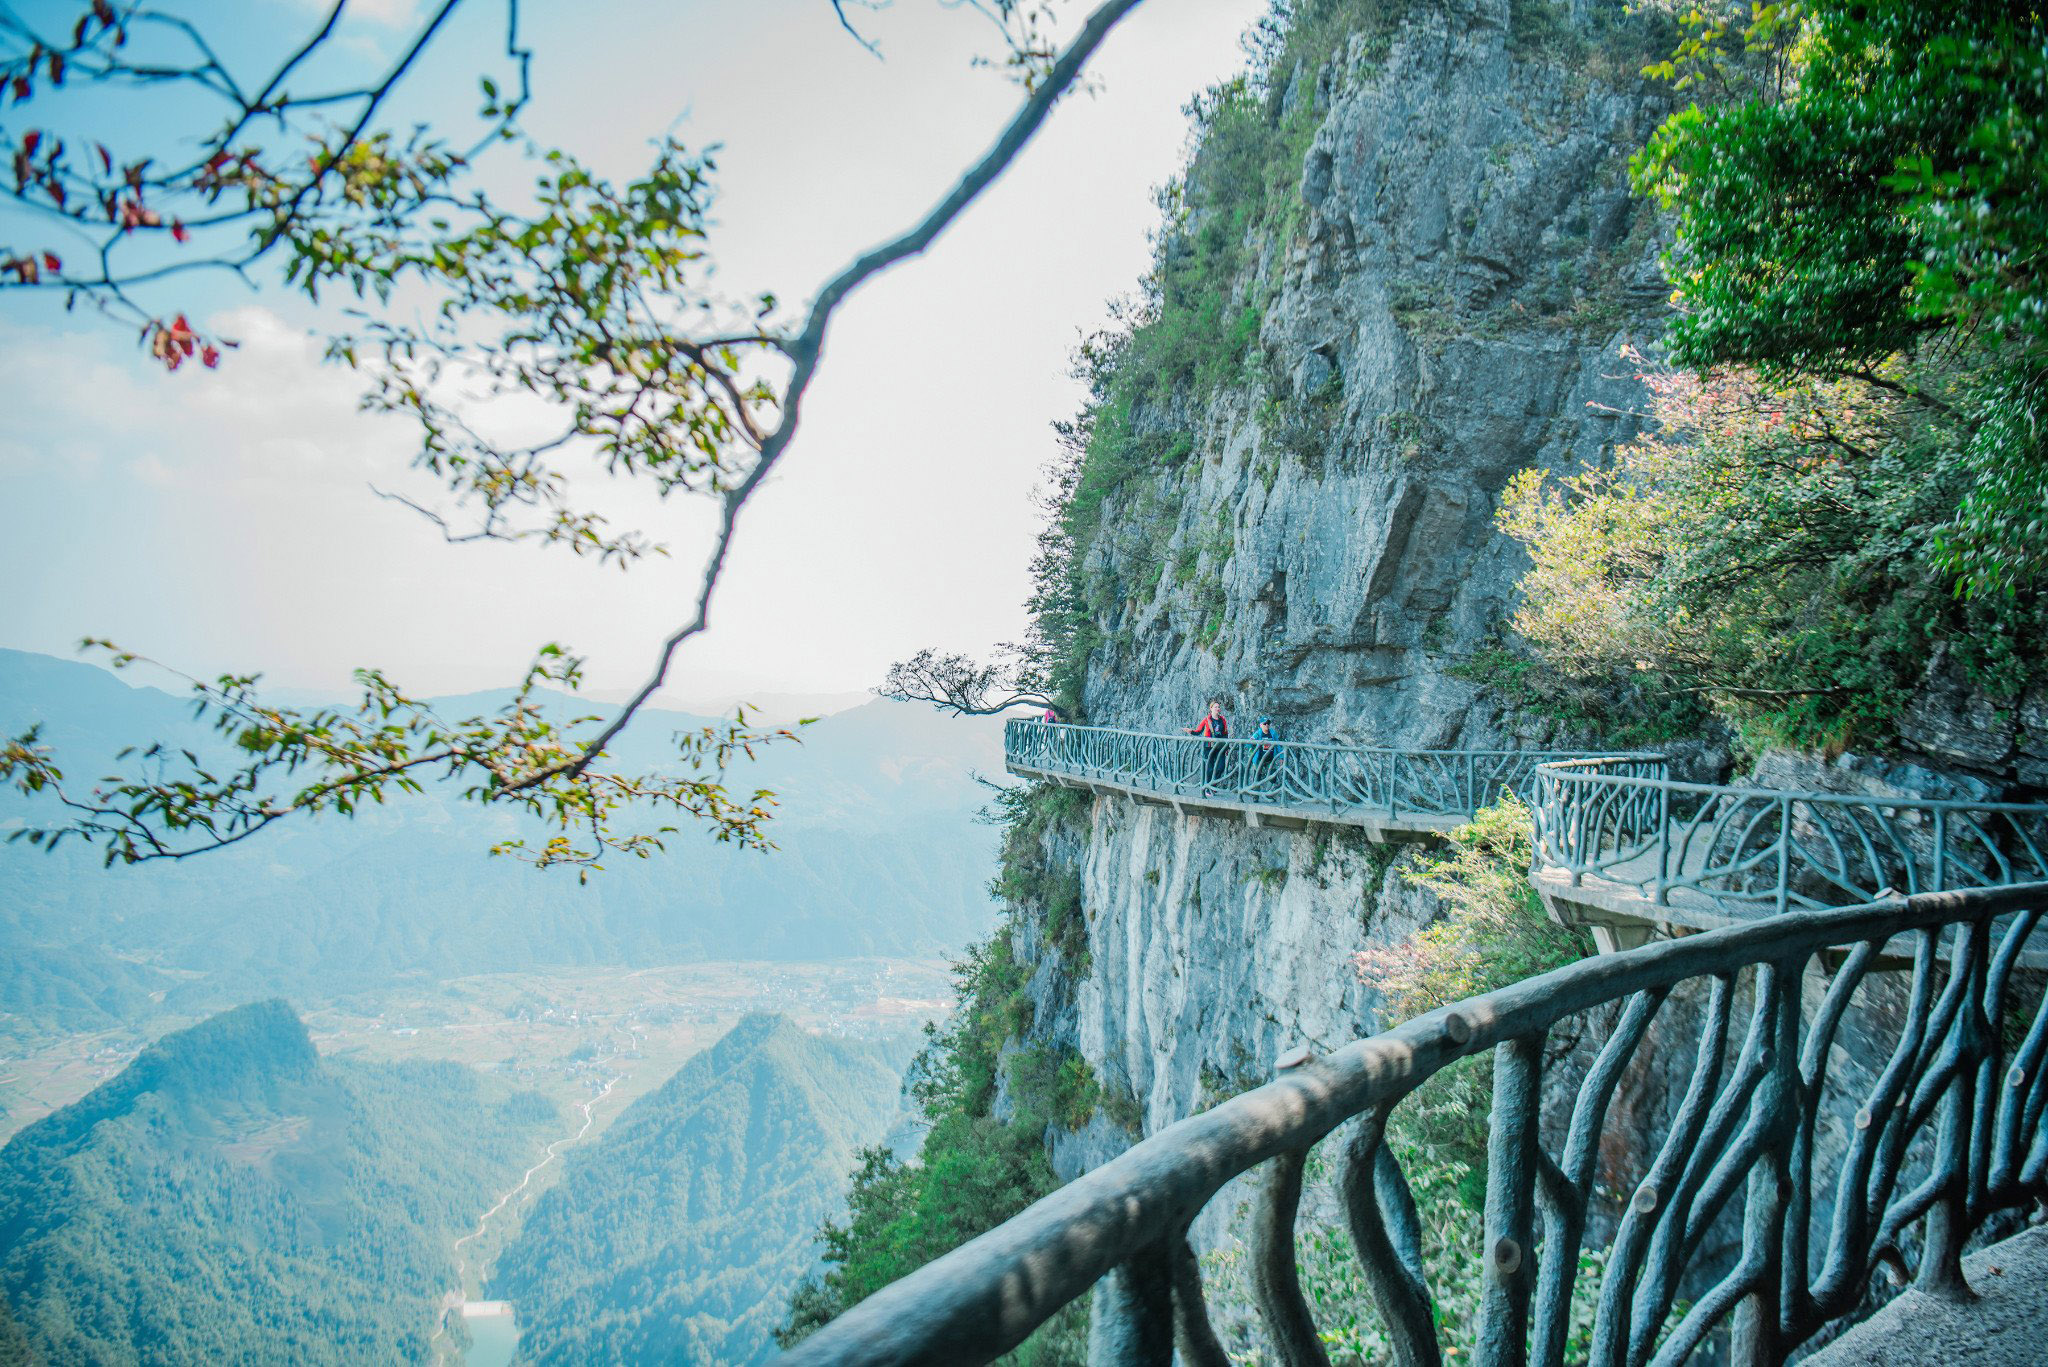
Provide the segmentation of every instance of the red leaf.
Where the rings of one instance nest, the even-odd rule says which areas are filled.
[[[65,65],[63,55],[53,51],[49,56],[48,66],[52,83],[60,86],[63,81]]]
[[[28,156],[33,157],[38,149],[41,139],[41,131],[32,129],[24,134],[22,142],[23,151]]]
[[[185,314],[180,313],[175,318],[172,324],[172,332],[177,333],[187,333],[191,331]]]
[[[54,253],[45,251],[42,255],[43,264],[48,271],[55,273],[62,271],[62,264],[60,258]]]
[[[12,89],[14,98],[17,103],[24,102],[30,97],[32,89],[30,82],[26,76],[18,76],[13,80]]]
[[[171,226],[171,232],[175,241],[181,244],[188,240],[189,234],[182,222],[174,219]]]
[[[102,165],[104,174],[111,174],[112,160],[109,149],[103,144],[96,144],[97,153]]]
[[[221,358],[221,353],[217,348],[211,345],[207,345],[200,351],[200,357],[204,366],[209,369],[216,368]]]

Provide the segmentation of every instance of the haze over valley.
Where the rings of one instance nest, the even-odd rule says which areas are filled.
[[[698,1219],[672,1212],[649,1237],[698,1241],[669,1259],[671,1295],[710,1298],[646,1311],[656,1342],[687,1318],[714,1361],[759,1359],[851,1170],[854,1150],[901,1127],[898,1075],[925,1024],[950,1008],[949,961],[989,925],[994,831],[977,817],[990,792],[975,777],[1001,768],[996,726],[870,697],[733,766],[732,784],[773,788],[782,804],[771,853],[714,844],[686,830],[671,858],[623,859],[587,881],[486,852],[518,827],[440,794],[347,821],[314,822],[198,861],[109,868],[77,844],[45,855],[16,842],[0,865],[0,1134],[0,1211],[83,1200],[59,1173],[102,1164],[115,1184],[85,1246],[22,1226],[0,1242],[0,1288],[50,1362],[103,1354],[197,1363],[251,1341],[294,1361],[362,1361],[374,1342],[409,1360],[500,1360],[526,1321],[461,1311],[533,1299],[538,1283],[488,1284],[510,1249],[527,1265],[599,1255],[573,1238],[520,1237],[530,1211],[559,1224],[588,1217],[546,1194],[564,1178],[594,1195],[603,1164],[624,1161],[720,1191],[734,1153],[765,1174],[731,1192],[751,1230],[745,1252]],[[11,735],[35,725],[77,765],[104,764],[144,737],[218,756],[221,744],[178,697],[84,663],[0,650],[0,718]],[[217,1291],[164,1282],[149,1339],[126,1339],[114,1308],[77,1301],[75,1287],[105,1275],[160,1276],[173,1245],[210,1264],[210,1239],[240,1228],[254,1203],[357,1203],[291,1247],[221,1271]],[[311,1291],[365,1237],[406,1250],[355,1290]],[[548,1361],[581,1361],[559,1344],[625,1330],[581,1324],[551,1307],[540,1321]],[[180,1228],[167,1194],[194,1184],[221,1193],[211,1226]],[[652,714],[626,752],[656,765],[667,733],[702,720]],[[689,1080],[705,1068],[783,1079],[718,1100]],[[607,1146],[615,1121],[689,1105],[694,1119],[640,1120],[625,1151]],[[296,1303],[285,1325],[257,1329],[250,1300],[283,1295]],[[19,830],[38,809],[14,792],[0,796],[0,829]],[[383,1186],[392,1126],[410,1133],[406,1172]],[[386,1311],[367,1310],[380,1277],[404,1288]],[[406,1181],[433,1187],[432,1209],[421,1209]],[[763,1150],[761,1124],[788,1136]],[[217,1076],[211,1061],[247,1057]]]

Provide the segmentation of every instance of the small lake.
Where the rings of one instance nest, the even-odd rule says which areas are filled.
[[[465,1302],[461,1308],[463,1324],[473,1342],[464,1359],[465,1367],[508,1367],[513,1358],[519,1336],[516,1318],[510,1302]]]

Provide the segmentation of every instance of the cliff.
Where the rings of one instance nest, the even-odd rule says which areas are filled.
[[[1649,39],[1610,8],[1481,3],[1361,10],[1318,68],[1298,61],[1268,99],[1265,117],[1312,128],[1286,197],[1248,228],[1232,302],[1254,302],[1262,322],[1239,374],[1205,394],[1188,385],[1132,406],[1131,427],[1187,454],[1123,475],[1073,552],[1082,596],[1096,616],[1079,692],[1089,721],[1157,730],[1186,724],[1210,695],[1241,717],[1269,713],[1287,737],[1424,747],[1561,740],[1555,724],[1513,712],[1472,668],[1500,638],[1524,561],[1492,521],[1505,480],[1529,465],[1566,469],[1592,462],[1639,430],[1629,348],[1654,345],[1665,296],[1654,213],[1628,193],[1625,162],[1665,110],[1664,96],[1633,78]],[[1150,1131],[1267,1074],[1274,1055],[1300,1042],[1328,1049],[1373,1028],[1376,998],[1348,967],[1353,951],[1404,939],[1434,915],[1433,899],[1398,875],[1402,851],[1326,830],[1281,831],[1098,798],[1080,826],[1054,827],[1044,851],[1049,863],[1081,873],[1086,955],[1053,952],[1026,925],[1017,947],[1035,966],[1036,1031],[1074,1044],[1110,1090],[1129,1089]],[[1103,1160],[1130,1140],[1100,1113],[1085,1132],[1057,1139],[1056,1164],[1069,1174]],[[1189,173],[1194,213],[1163,249],[1165,270],[1227,205],[1201,199],[1207,148]],[[1089,465],[1104,461],[1100,421]]]

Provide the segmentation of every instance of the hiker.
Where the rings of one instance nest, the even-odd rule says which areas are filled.
[[[1212,742],[1206,748],[1204,764],[1204,796],[1211,795],[1210,791],[1220,782],[1226,762],[1228,747],[1220,742],[1227,740],[1229,733],[1229,725],[1220,700],[1212,698],[1208,703],[1206,715],[1194,727],[1184,728],[1185,733],[1203,737]]]
[[[1056,712],[1052,707],[1048,705],[1045,710],[1040,720],[1044,724],[1051,725],[1059,723],[1059,718]]]
[[[1258,743],[1253,761],[1254,770],[1260,780],[1264,781],[1277,776],[1282,757],[1277,734],[1269,715],[1261,715],[1250,738]]]

